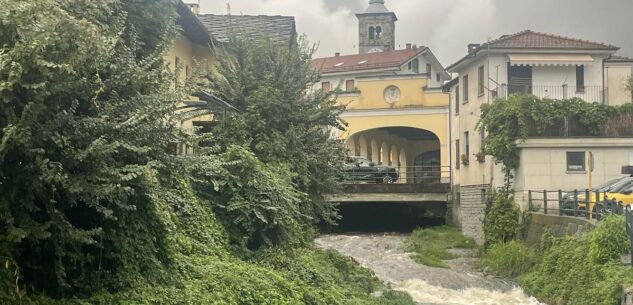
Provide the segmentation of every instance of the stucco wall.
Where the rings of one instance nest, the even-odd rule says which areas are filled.
[[[633,138],[581,138],[567,139],[560,138],[556,139],[530,139],[520,145],[520,166],[517,172],[515,180],[516,200],[524,206],[527,201],[527,190],[564,190],[585,189],[589,187],[589,177],[587,172],[567,172],[567,152],[593,152],[595,166],[592,175],[592,186],[596,186],[618,177],[622,177],[621,167],[625,165],[633,165]]]
[[[605,64],[605,74],[608,90],[608,103],[611,105],[619,105],[633,101],[630,91],[626,89],[627,80],[632,76],[633,63],[623,63],[621,64]]]

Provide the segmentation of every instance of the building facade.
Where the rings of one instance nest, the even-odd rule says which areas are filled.
[[[336,91],[337,102],[348,107],[342,117],[348,124],[348,129],[337,134],[346,141],[351,155],[362,156],[376,163],[398,168],[400,172],[400,183],[416,183],[428,176],[430,171],[436,171],[433,175],[440,176],[448,182],[449,170],[448,97],[441,91],[441,84],[450,78],[429,48],[407,44],[406,49],[394,50],[396,15],[384,6],[384,1],[371,0],[369,8],[363,13],[358,14],[359,26],[360,54],[350,55],[337,54],[333,57],[319,58],[313,61],[313,68],[321,73],[321,80],[314,88],[326,91]],[[441,168],[446,168],[440,175]]]
[[[540,98],[557,99],[579,98],[585,101],[614,105],[620,105],[631,102],[631,92],[626,89],[625,82],[631,75],[632,60],[613,55],[619,48],[606,44],[536,32],[528,30],[481,44],[470,44],[467,48],[467,55],[446,69],[459,76],[444,86],[450,97],[452,182],[456,201],[475,210],[479,209],[479,220],[483,218],[483,203],[476,201],[485,198],[481,193],[503,185],[505,176],[500,166],[489,156],[476,155],[483,150],[485,135],[477,127],[480,117],[481,105],[514,94],[531,94]],[[587,161],[589,153],[593,154],[596,166],[592,174],[593,186],[623,175],[619,172],[623,165],[633,164],[633,137],[599,138],[587,135],[571,137],[531,137],[524,143],[520,143],[520,166],[514,177],[515,196],[518,202],[525,203],[527,190],[567,190],[589,188]],[[473,219],[469,216],[461,220]]]

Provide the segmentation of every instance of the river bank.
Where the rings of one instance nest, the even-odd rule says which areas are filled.
[[[406,234],[388,233],[384,234],[348,234],[326,235],[320,237],[315,240],[317,246],[324,249],[332,249],[351,257],[363,266],[372,270],[378,278],[398,291],[406,292],[419,304],[428,305],[543,305],[534,298],[528,296],[512,282],[496,278],[487,277],[475,268],[477,259],[473,250],[456,250],[460,257],[446,262],[450,268],[438,268],[426,266],[416,263],[404,249]]]

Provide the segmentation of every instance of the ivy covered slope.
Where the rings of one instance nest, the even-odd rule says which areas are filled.
[[[628,103],[622,106],[612,106],[596,103],[589,103],[577,98],[566,100],[557,100],[543,99],[530,95],[510,95],[509,99],[499,99],[489,104],[481,105],[482,112],[479,127],[485,130],[487,135],[485,143],[485,153],[494,157],[496,161],[504,165],[507,170],[516,170],[519,165],[519,152],[517,144],[527,139],[531,129],[538,133],[542,133],[551,128],[559,129],[566,119],[574,121],[590,135],[597,136],[611,135],[614,131],[606,127],[617,126],[617,118],[623,115],[630,117],[633,113],[633,103]]]
[[[186,96],[186,88],[170,89],[173,77],[165,72],[163,55],[173,36],[175,4],[173,0],[79,0],[69,1],[47,0],[0,1],[0,304],[413,304],[407,296],[388,291],[378,298],[369,295],[382,287],[370,273],[335,253],[315,250],[310,242],[314,222],[336,220],[335,209],[323,200],[323,193],[336,187],[335,174],[344,153],[341,144],[328,138],[328,129],[339,127],[336,108],[325,95],[303,95],[307,83],[315,77],[308,72],[309,53],[302,48],[248,42],[268,56],[257,58],[253,54],[226,56],[219,79],[212,78],[213,90],[242,110],[239,114],[221,121],[212,134],[187,135],[176,129],[175,105]],[[193,155],[179,156],[172,153],[175,143],[186,143],[196,148]],[[242,84],[232,88],[221,84]]]

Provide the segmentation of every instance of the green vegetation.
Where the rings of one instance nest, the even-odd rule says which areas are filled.
[[[232,41],[222,58],[219,79],[211,77],[212,91],[240,109],[240,113],[224,118],[212,132],[188,135],[175,127],[182,117],[173,114],[177,106],[196,87],[188,83],[171,91],[174,76],[165,72],[163,56],[174,35],[175,12],[172,0],[93,1],[23,0],[16,3],[0,0],[0,229],[0,303],[32,305],[143,304],[191,305],[196,304],[314,304],[378,304],[407,305],[414,304],[407,295],[388,291],[378,298],[369,294],[382,288],[372,274],[341,255],[314,249],[310,242],[314,223],[335,221],[336,209],[322,199],[324,193],[336,190],[336,174],[345,154],[342,143],[330,139],[328,129],[341,127],[337,117],[340,111],[324,93],[306,96],[302,93],[316,77],[308,68],[311,54],[301,45],[282,46],[261,42]],[[194,155],[175,155],[174,147],[183,142],[194,148]]]
[[[491,245],[508,242],[514,240],[518,237],[520,227],[519,224],[519,220],[520,212],[509,191],[501,189],[492,194],[487,205],[487,209],[484,220],[484,232],[486,245]]]
[[[518,277],[522,287],[530,294],[549,304],[558,305],[619,305],[622,286],[633,284],[633,269],[619,264],[619,258],[627,252],[627,238],[623,216],[611,216],[599,224],[592,230],[576,238],[568,237],[557,239],[545,234],[542,243],[535,252],[518,241],[494,244],[482,256],[480,265],[492,274],[508,277]]]
[[[478,265],[488,273],[507,278],[513,278],[530,271],[536,261],[536,257],[532,250],[519,241],[515,240],[503,243],[494,244],[488,248],[484,255],[481,258]]]
[[[512,95],[508,98],[496,100],[492,103],[481,105],[482,115],[478,126],[486,132],[484,153],[494,157],[496,162],[503,164],[508,175],[519,167],[519,151],[517,144],[527,139],[531,121],[539,133],[551,128],[555,123],[560,122],[568,118],[574,118],[592,135],[599,135],[605,132],[605,123],[611,118],[615,117],[619,114],[633,112],[633,104],[627,104],[623,106],[613,106],[597,103],[588,103],[580,99],[559,100],[541,99],[531,95]]]
[[[451,249],[468,249],[475,248],[476,244],[473,240],[462,235],[459,229],[453,227],[444,226],[432,228],[421,228],[414,230],[408,239],[406,244],[407,250],[414,253],[414,259],[419,263],[433,267],[448,268],[448,265],[443,261],[457,258],[457,256],[446,250]]]

